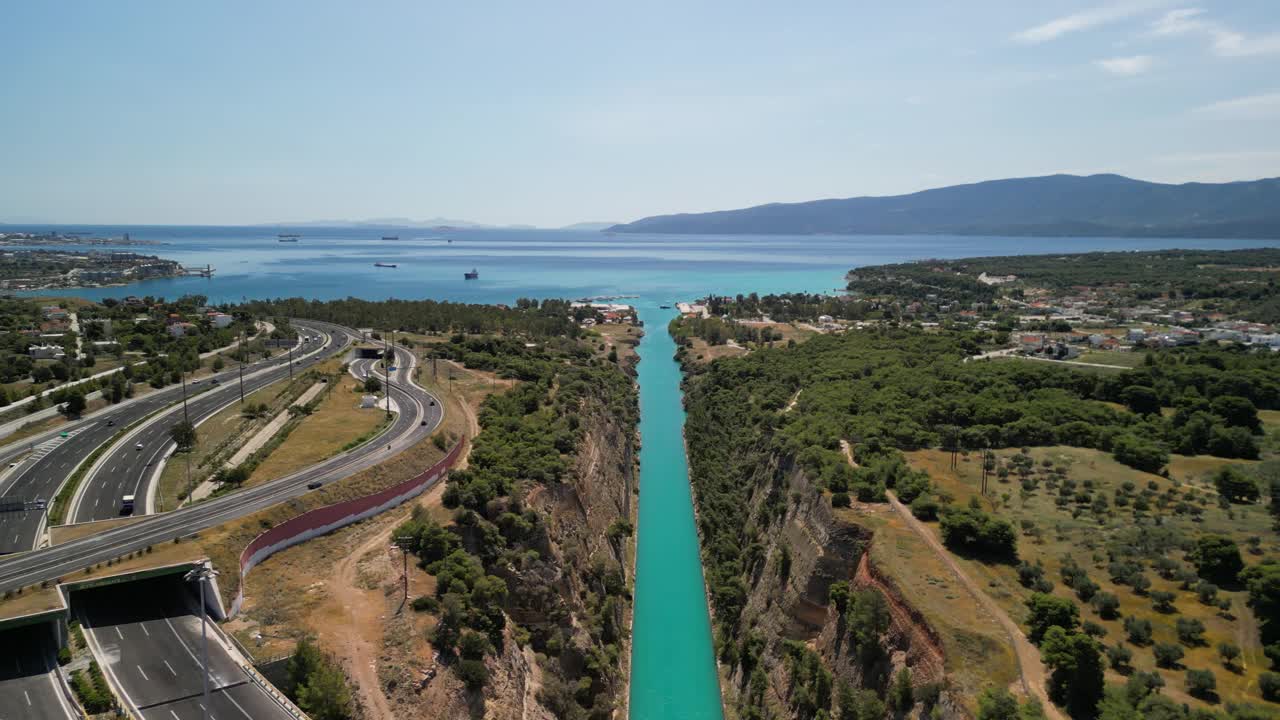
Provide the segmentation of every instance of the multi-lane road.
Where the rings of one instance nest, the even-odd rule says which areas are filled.
[[[108,519],[121,515],[121,497],[132,494],[136,499],[137,513],[143,512],[162,462],[175,447],[171,437],[171,428],[186,418],[195,425],[240,399],[239,381],[232,382],[223,377],[200,381],[193,389],[201,392],[188,398],[186,403],[177,403],[126,436],[92,467],[82,483],[83,491],[75,499],[69,513],[69,521],[75,523]],[[345,342],[333,340],[329,333],[297,324],[301,338],[316,338],[299,344],[293,352],[294,362],[293,372],[297,373],[345,348]],[[244,382],[245,396],[282,379],[289,374],[287,353],[284,366],[273,366],[270,371],[256,373]]]
[[[435,397],[410,381],[416,360],[407,349],[396,348],[397,368],[392,374],[394,398],[399,411],[391,425],[376,442],[372,441],[312,466],[272,481],[177,510],[144,517],[126,526],[118,527],[59,545],[0,559],[0,591],[21,587],[60,577],[88,566],[243,516],[306,493],[311,482],[326,483],[343,478],[376,464],[419,442],[432,432],[442,417],[440,404]],[[342,331],[335,326],[328,326],[328,332]]]
[[[56,653],[55,639],[52,624],[38,623],[5,632],[4,637],[5,652],[0,662],[0,720],[63,720],[78,716],[71,711],[70,703],[53,671]]]
[[[259,687],[214,636],[208,640],[210,703],[205,706],[203,648],[198,602],[180,575],[168,575],[146,580],[77,592],[73,597],[77,615],[95,655],[105,660],[99,664],[122,695],[128,709],[144,720],[196,720],[207,716],[221,720],[273,720],[293,717]]]
[[[109,441],[126,427],[145,418],[155,412],[180,402],[184,389],[178,385],[112,406],[43,436],[0,448],[0,461],[5,463],[5,477],[0,482],[0,499],[25,501],[25,510],[0,512],[0,554],[30,550],[38,546],[44,529],[48,507],[64,482],[98,447]],[[246,368],[246,392],[252,382],[256,388],[279,379],[288,373],[288,352]],[[220,397],[229,398],[231,393],[237,393],[239,369],[216,375]],[[320,357],[340,352],[344,348],[347,335],[343,333],[342,338],[323,347],[319,343],[304,362],[313,363]],[[217,393],[200,392],[200,386],[190,387],[186,391],[197,399]],[[313,335],[323,335],[317,326],[305,331]],[[202,382],[204,388],[214,387],[209,379]],[[115,515],[119,512],[119,498],[115,498]],[[168,433],[167,423],[162,431]]]
[[[405,348],[395,348],[396,359],[390,385],[397,412],[395,422],[377,439],[318,464],[264,484],[178,510],[158,514],[69,543],[0,559],[0,591],[58,578],[95,563],[240,517],[311,491],[310,485],[338,480],[380,462],[425,439],[442,421],[442,407],[436,398],[412,381],[416,358]],[[75,593],[71,607],[87,629],[96,656],[109,668],[114,684],[126,695],[126,702],[146,718],[194,718],[203,715],[203,694],[194,690],[202,677],[192,654],[199,627],[186,591],[172,586],[162,593],[133,583]],[[5,720],[4,710],[30,701],[31,712],[23,711],[19,717],[62,718],[71,716],[52,671],[54,647],[51,635],[29,638],[12,673],[0,673],[0,720]],[[247,676],[224,647],[210,643],[210,663],[214,673],[211,718],[287,718],[282,708]],[[88,497],[114,497],[123,490],[117,478],[127,472],[143,475],[124,475],[145,487],[148,465],[139,459],[111,470],[113,457],[162,453],[169,442],[168,427],[182,416],[179,404],[153,426],[147,426],[105,457],[87,477],[80,508]],[[88,434],[104,420],[101,415],[72,427],[44,456],[27,460],[33,467],[58,450],[74,448],[77,454],[54,464],[81,462],[96,448]],[[354,333],[342,327],[308,321],[303,332],[320,338],[321,349],[303,362],[316,362],[345,348]],[[217,394],[239,389],[224,382],[221,389],[187,400],[192,422],[215,412],[231,399]],[[254,387],[264,386],[289,372],[277,364],[253,375]],[[352,369],[360,376],[376,373],[373,363],[359,361]],[[117,418],[97,444],[111,440],[122,423]],[[154,407],[127,420],[126,425],[158,410]],[[16,476],[4,481],[9,488],[17,485]],[[48,477],[42,472],[29,478]]]

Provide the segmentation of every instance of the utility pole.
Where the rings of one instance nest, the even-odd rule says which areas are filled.
[[[288,348],[289,375],[291,380],[293,379],[293,370],[292,351],[293,347],[291,344]]]
[[[383,360],[384,366],[384,374],[386,389],[385,395],[386,405],[386,417],[389,421],[391,417],[390,405],[392,396],[391,368],[394,356],[394,353],[389,344],[387,335],[384,335],[384,356]]]
[[[185,367],[180,367],[180,374],[182,390],[183,402],[184,422],[189,425],[189,416],[187,402],[187,398],[185,380]]]
[[[403,579],[403,599],[401,609],[408,603],[409,582],[407,568],[407,558],[409,551],[408,546],[412,543],[413,537],[401,536],[394,539],[395,541],[392,547],[400,550],[402,556],[403,570],[402,581]]]
[[[202,716],[207,720],[209,716],[210,698],[207,629],[207,613],[205,600],[206,586],[208,582],[217,576],[218,572],[207,565],[200,565],[186,574],[183,578],[189,582],[198,582],[200,586],[200,598],[202,642],[203,687],[204,701],[202,708]]]
[[[240,364],[239,367],[239,381],[240,403],[244,404],[244,389],[243,378],[244,360],[246,355],[247,349],[245,342],[244,330],[242,327],[241,336],[241,343],[239,349]]]

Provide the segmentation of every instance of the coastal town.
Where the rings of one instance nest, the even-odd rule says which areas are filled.
[[[984,267],[1002,268],[1002,257],[959,261],[928,260],[908,264],[864,267],[850,272],[847,290],[829,295],[810,294],[711,296],[675,305],[680,317],[718,326],[701,330],[698,335],[745,348],[751,342],[769,342],[786,330],[793,334],[834,333],[888,326],[913,326],[928,331],[976,329],[985,340],[983,356],[1021,356],[1043,360],[1084,361],[1098,366],[1130,367],[1141,358],[1125,355],[1134,351],[1211,344],[1280,351],[1280,314],[1272,309],[1275,276],[1280,274],[1280,255],[1269,249],[1213,257],[1213,263],[1200,262],[1188,251],[1169,251],[1169,260],[1189,267],[1185,281],[1158,285],[1113,278],[1102,268],[1058,267],[1052,258],[1010,261],[1019,272],[986,271]]]
[[[87,251],[7,249],[0,251],[0,290],[15,291],[120,285],[143,280],[180,276],[190,274],[179,262],[155,256],[130,252],[93,250]]]

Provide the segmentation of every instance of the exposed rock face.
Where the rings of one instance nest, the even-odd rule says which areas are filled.
[[[777,492],[787,497],[786,511],[761,534],[768,539],[766,559],[747,580],[748,595],[739,633],[758,633],[765,641],[760,663],[769,678],[764,703],[780,717],[805,718],[801,710],[793,707],[794,680],[786,660],[786,641],[799,641],[819,656],[824,667],[833,674],[835,684],[874,690],[882,697],[899,670],[909,668],[914,688],[944,683],[944,660],[941,643],[923,618],[885,577],[878,573],[867,552],[875,539],[868,529],[836,518],[828,501],[799,468],[785,462],[775,468],[761,469],[752,498],[757,507]],[[889,616],[888,630],[879,636],[880,650],[869,663],[856,649],[844,619],[829,601],[829,589],[834,582],[846,582],[852,589],[872,589],[883,595]],[[727,705],[735,706],[738,696],[748,691],[750,680],[741,663],[732,668],[724,692]],[[944,691],[938,703],[944,717],[961,717]],[[759,506],[752,516],[761,517]]]

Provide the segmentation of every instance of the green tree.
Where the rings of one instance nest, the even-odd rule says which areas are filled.
[[[1201,535],[1188,557],[1195,564],[1198,575],[1217,584],[1227,584],[1234,583],[1244,566],[1238,547],[1233,540],[1225,536],[1213,534]]]
[[[75,418],[80,416],[86,408],[87,404],[83,395],[77,392],[73,392],[67,396],[63,404],[62,409],[63,414],[69,418]]]
[[[1043,593],[1033,593],[1025,604],[1029,611],[1027,622],[1029,629],[1028,638],[1038,645],[1052,627],[1060,627],[1069,632],[1078,629],[1080,620],[1078,608],[1074,602],[1069,599]]]
[[[1017,699],[1005,688],[992,688],[988,687],[983,690],[979,697],[978,704],[978,720],[1019,720],[1019,711]]]
[[[352,716],[352,697],[344,675],[334,664],[325,659],[320,666],[310,674],[305,685],[298,690],[298,704],[314,720],[349,720]]]
[[[910,710],[915,702],[910,670],[904,666],[896,675],[888,694],[889,707],[898,713],[904,713]]]
[[[170,428],[170,435],[172,440],[177,446],[179,450],[189,450],[195,446],[197,442],[197,432],[195,428],[191,423],[184,420],[176,423]]]
[[[367,393],[379,393],[382,389],[382,383],[380,379],[375,376],[371,375],[366,378],[363,384],[363,390]]]
[[[1104,679],[1104,669],[1098,645],[1093,639],[1082,633],[1069,631],[1059,626],[1048,628],[1041,645],[1041,656],[1046,666],[1052,669],[1048,688],[1051,699],[1066,708],[1068,713],[1075,718],[1091,718],[1095,716],[1097,706],[1102,697],[1105,686]]]
[[[1218,493],[1233,503],[1242,504],[1254,503],[1259,500],[1261,493],[1257,481],[1232,464],[1221,468],[1214,476],[1214,483]]]

